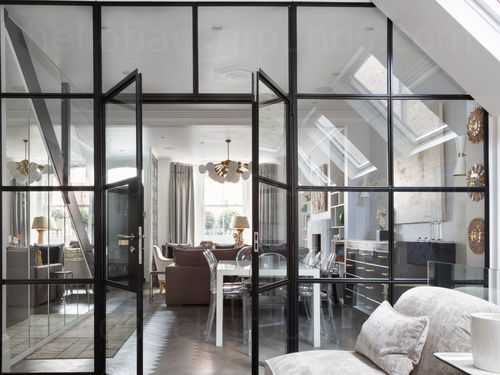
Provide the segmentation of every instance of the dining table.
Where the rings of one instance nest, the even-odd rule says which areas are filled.
[[[252,269],[250,261],[238,261],[220,260],[217,265],[216,307],[216,347],[223,347],[223,316],[224,312],[223,305],[223,289],[224,277],[234,276],[248,278],[252,277]],[[311,316],[313,328],[313,343],[314,348],[319,348],[321,344],[320,335],[320,307],[321,300],[319,283],[314,283],[312,287],[313,288],[312,299],[312,312]],[[287,268],[284,266],[272,268],[259,268],[259,277],[283,278],[287,276]],[[316,278],[320,278],[320,269],[303,264],[299,264],[299,276]]]

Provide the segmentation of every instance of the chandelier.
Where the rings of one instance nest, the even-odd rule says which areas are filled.
[[[199,165],[199,172],[202,174],[208,172],[208,176],[212,179],[222,184],[225,182],[238,183],[241,175],[242,180],[246,180],[250,177],[251,163],[243,163],[239,161],[230,160],[229,153],[229,146],[231,142],[231,139],[226,139],[225,141],[227,145],[227,158],[226,160],[215,163],[210,162],[205,165]]]
[[[14,179],[17,183],[21,184],[38,182],[42,179],[42,175],[48,173],[48,166],[44,166],[33,162],[29,162],[27,155],[28,151],[27,150],[29,141],[27,139],[23,139],[25,150],[25,159],[18,162],[12,161],[7,162],[7,169],[10,175],[10,180]]]

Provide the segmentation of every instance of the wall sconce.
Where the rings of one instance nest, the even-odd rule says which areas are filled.
[[[456,139],[457,159],[455,167],[453,174],[453,176],[466,176],[467,171],[466,170],[466,161],[465,156],[466,138],[463,136],[458,136]]]

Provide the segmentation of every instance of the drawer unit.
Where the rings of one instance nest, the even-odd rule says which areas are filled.
[[[352,306],[365,313],[370,314],[384,299],[384,284],[362,283],[362,279],[367,278],[374,278],[387,279],[389,276],[389,266],[388,243],[380,241],[362,241],[346,240],[345,245],[346,253],[346,276],[358,279],[361,283],[346,284],[344,288],[344,303],[348,306]]]

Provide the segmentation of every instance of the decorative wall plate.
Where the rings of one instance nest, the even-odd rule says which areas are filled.
[[[481,254],[484,252],[485,242],[485,221],[480,218],[475,218],[469,223],[467,235],[468,241],[469,246],[473,252],[477,254]]]
[[[467,174],[467,187],[485,187],[485,167],[479,164],[474,164],[471,168]],[[484,197],[484,192],[469,192],[468,194],[471,199],[476,202],[481,201]]]
[[[468,118],[467,123],[467,133],[468,139],[471,143],[476,144],[484,141],[484,118],[485,114],[482,107],[478,106],[471,112]]]

